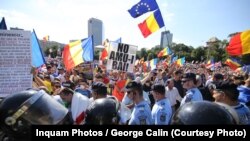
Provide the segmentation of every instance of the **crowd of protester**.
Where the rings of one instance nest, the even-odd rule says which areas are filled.
[[[193,101],[205,101],[221,103],[228,105],[236,111],[239,120],[239,124],[250,124],[250,113],[249,109],[250,105],[250,78],[247,73],[237,72],[231,70],[226,66],[207,69],[203,63],[187,63],[181,67],[174,64],[168,66],[160,65],[153,69],[149,68],[144,69],[142,65],[139,63],[135,65],[133,72],[125,72],[114,70],[108,70],[103,66],[92,66],[90,65],[87,73],[85,67],[87,66],[79,65],[70,71],[66,71],[59,63],[51,61],[46,64],[46,67],[41,68],[33,73],[34,77],[33,86],[44,90],[59,102],[68,108],[70,112],[74,111],[73,105],[78,105],[76,107],[81,107],[81,116],[83,117],[78,116],[78,121],[76,121],[78,113],[73,112],[72,118],[75,124],[84,124],[84,118],[86,113],[87,107],[97,99],[113,97],[122,105],[126,108],[126,112],[132,114],[119,124],[139,125],[144,124],[153,125],[171,124],[171,118],[181,106]],[[74,95],[80,95],[86,97],[79,101],[74,100]],[[66,87],[69,92],[67,92],[65,97],[65,91]],[[90,77],[85,74],[92,74]],[[71,96],[66,95],[70,93]]]
[[[0,136],[3,139],[6,133],[8,137],[22,138],[27,139],[26,132],[30,129],[23,130],[33,124],[62,124],[79,125],[90,124],[101,125],[108,124],[131,125],[160,125],[179,124],[183,125],[212,124],[227,124],[250,125],[250,77],[248,73],[244,72],[230,70],[227,66],[222,66],[211,69],[200,63],[190,63],[180,66],[174,63],[168,66],[163,65],[159,65],[154,68],[145,68],[139,63],[134,66],[133,72],[125,72],[114,70],[106,70],[106,67],[90,63],[81,64],[71,70],[65,70],[60,60],[53,60],[48,62],[40,68],[32,69],[33,77],[33,82],[32,87],[22,92],[18,92],[9,96],[0,101],[0,123],[3,128],[4,134]]]

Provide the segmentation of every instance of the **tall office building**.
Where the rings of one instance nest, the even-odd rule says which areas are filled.
[[[103,24],[101,20],[93,18],[90,18],[88,21],[88,36],[94,35],[93,36],[94,46],[101,45],[103,40]]]
[[[163,31],[161,34],[161,38],[160,47],[171,47],[173,35],[174,34],[170,33],[170,31]]]

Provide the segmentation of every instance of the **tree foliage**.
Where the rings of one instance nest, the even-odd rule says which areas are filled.
[[[49,56],[50,54],[50,57],[55,58],[57,56],[57,52],[59,48],[57,45],[52,45],[54,46],[46,46],[44,49],[45,56]]]
[[[209,60],[214,57],[215,61],[220,61],[224,62],[228,57],[228,55],[225,50],[226,45],[227,47],[228,41],[226,40],[219,40],[217,41],[212,43],[206,46],[207,47],[201,46],[195,48],[192,46],[188,46],[182,43],[177,43],[179,44],[173,43],[171,47],[172,48],[170,48],[175,55],[179,57],[177,58],[185,57],[186,59],[186,61],[197,61],[202,62],[206,60]],[[154,58],[157,58],[157,54],[164,48],[160,48],[159,46],[155,46],[148,50],[147,50],[144,48],[140,49],[142,50],[137,51],[137,58],[140,59],[143,57],[145,61],[146,60],[150,60]]]

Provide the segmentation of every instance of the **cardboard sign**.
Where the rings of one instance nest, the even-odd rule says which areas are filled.
[[[110,70],[117,70],[125,72],[133,72],[134,62],[135,64],[136,56],[137,46],[130,45],[122,43],[110,42],[107,62],[107,69]]]

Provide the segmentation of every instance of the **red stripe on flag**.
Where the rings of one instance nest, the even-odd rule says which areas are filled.
[[[241,34],[236,34],[238,35],[233,36],[230,41],[228,47],[226,49],[229,55],[235,56],[236,55],[242,55],[242,47]]]
[[[232,70],[236,70],[239,66],[238,66],[229,60],[226,60],[225,64],[227,64]]]
[[[158,57],[162,57],[164,53],[163,51],[160,51],[158,55]]]
[[[100,59],[102,60],[107,59],[108,55],[108,53],[106,49],[106,47],[105,47],[102,52],[101,55]]]
[[[145,38],[151,34],[152,33],[149,28],[147,24],[146,20],[142,23],[138,24],[138,26],[140,29],[144,37]]]
[[[82,112],[76,119],[76,121],[75,121],[77,125],[80,125],[83,121],[85,117],[85,112]]]
[[[75,64],[71,55],[70,51],[70,47],[71,46],[67,45],[64,47],[63,54],[63,61],[65,65],[66,70],[69,70],[75,67]]]

